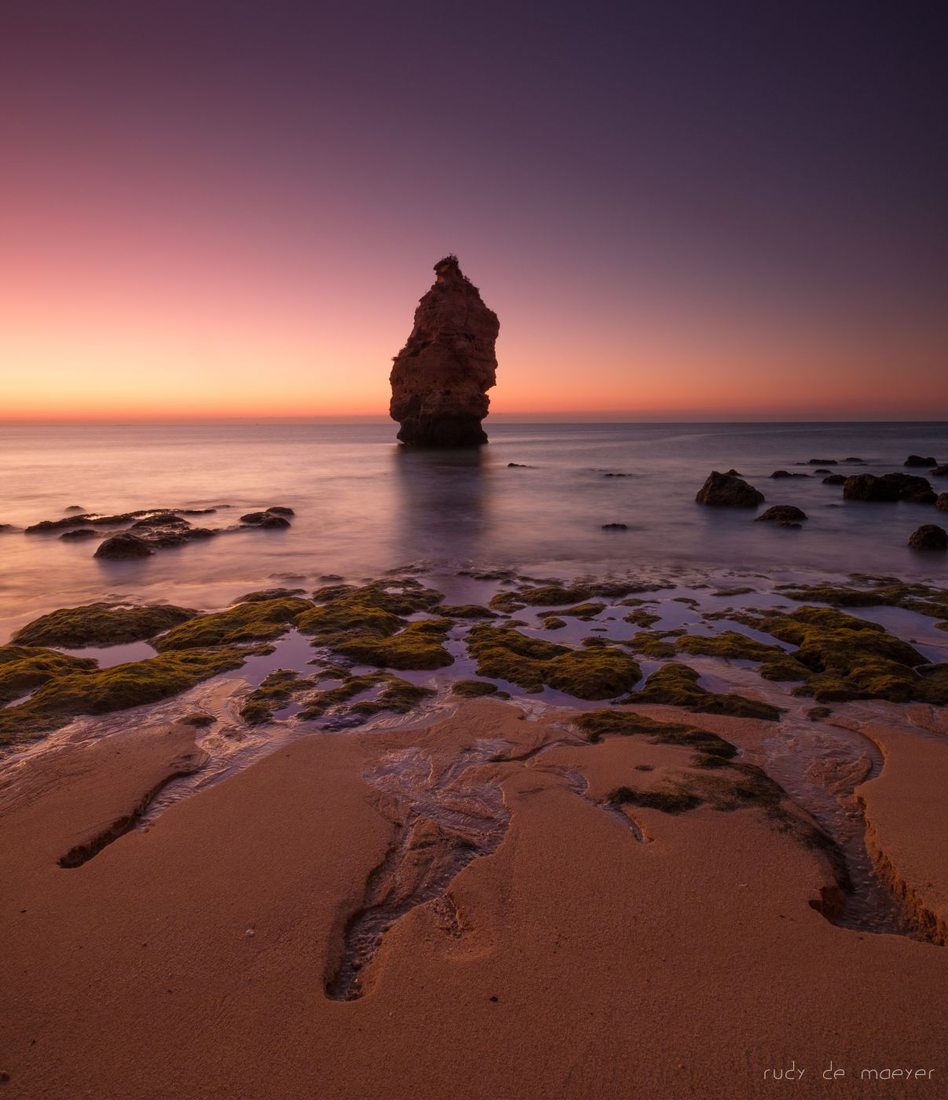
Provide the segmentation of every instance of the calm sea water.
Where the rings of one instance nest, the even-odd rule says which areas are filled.
[[[908,551],[905,541],[917,525],[948,518],[926,506],[844,503],[840,488],[822,485],[820,478],[771,481],[771,472],[810,460],[861,456],[867,467],[840,467],[840,472],[897,470],[912,451],[948,461],[948,424],[517,424],[488,421],[491,444],[478,453],[414,452],[396,446],[391,423],[356,424],[300,422],[37,426],[11,425],[0,427],[0,521],[18,526],[61,516],[70,505],[101,513],[151,507],[231,506],[206,519],[217,526],[232,522],[245,510],[279,504],[293,506],[297,515],[289,531],[246,531],[161,552],[144,561],[111,563],[93,559],[96,540],[74,542],[13,532],[0,536],[0,638],[41,610],[109,596],[175,600],[209,608],[255,587],[296,582],[305,587],[327,573],[357,578],[416,563],[446,575],[466,566],[511,566],[528,573],[565,575],[683,566],[768,572],[790,570],[832,575],[856,571],[945,580],[948,561]],[[752,523],[752,512],[704,509],[693,498],[710,470],[734,466],[766,494],[767,503],[795,503],[811,516],[802,531]],[[602,531],[606,523],[625,523],[628,531]]]

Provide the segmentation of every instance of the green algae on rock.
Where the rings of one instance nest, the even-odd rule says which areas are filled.
[[[446,635],[454,626],[450,619],[429,619],[410,623],[397,633],[386,636],[360,634],[335,641],[332,646],[334,651],[355,661],[381,668],[392,668],[404,670],[425,670],[445,667],[454,663],[454,658],[443,646]]]
[[[456,681],[452,685],[452,693],[462,697],[473,698],[501,694],[494,683],[487,681],[469,679]]]
[[[576,717],[576,723],[587,735],[590,742],[596,743],[604,736],[611,734],[625,736],[647,736],[652,743],[661,743],[692,748],[696,754],[692,759],[693,765],[704,768],[720,766],[734,757],[738,751],[731,743],[711,732],[689,724],[657,720],[633,711],[611,708],[587,712]]]
[[[647,680],[644,687],[627,698],[623,702],[640,704],[651,703],[678,706],[696,712],[719,714],[768,720],[778,720],[781,713],[780,709],[770,704],[733,694],[719,694],[706,690],[699,685],[699,674],[687,665],[671,662],[656,670]]]
[[[668,635],[653,631],[640,631],[622,643],[632,649],[637,653],[650,658],[663,660],[673,658],[676,653],[675,644],[667,639]]]
[[[355,703],[351,709],[355,713],[365,716],[370,716],[386,711],[397,713],[407,713],[426,699],[437,695],[434,689],[420,686],[394,676],[388,676],[380,693],[376,699],[362,701]]]
[[[284,634],[306,612],[312,609],[312,604],[307,600],[296,597],[279,597],[272,599],[253,600],[234,605],[223,611],[199,615],[172,629],[155,640],[154,645],[160,652],[185,649],[235,645],[241,643],[272,640]]]
[[[776,611],[744,612],[739,620],[798,647],[781,659],[782,671],[799,670],[798,675],[777,677],[768,664],[761,667],[761,674],[770,678],[802,679],[804,683],[794,693],[813,696],[819,703],[861,698],[877,698],[899,703],[917,701],[940,705],[948,704],[948,664],[934,665],[910,645],[885,631],[881,625],[848,615],[832,608],[806,606],[790,613]]]
[[[755,661],[778,659],[784,655],[784,651],[778,646],[761,642],[737,631],[726,631],[710,636],[696,635],[685,635],[677,639],[675,646],[678,651],[692,655],[714,656],[729,659],[739,659]]]
[[[156,604],[133,606],[114,603],[98,602],[74,607],[62,608],[37,618],[18,630],[13,637],[13,642],[30,646],[58,646],[66,648],[79,648],[87,646],[105,646],[128,643],[149,639],[197,616],[197,611],[172,605]]]
[[[290,701],[295,691],[299,690],[306,681],[300,681],[298,673],[294,670],[278,669],[268,675],[255,690],[250,693],[240,711],[241,718],[249,724],[256,725],[270,720],[273,712]]]
[[[222,672],[239,668],[251,651],[230,647],[215,648],[198,648],[161,654],[146,660],[117,665],[106,669],[92,668],[75,669],[56,676],[45,683],[24,703],[0,710],[0,741],[31,735],[57,728],[77,715],[99,715],[165,699],[180,693]]]
[[[634,660],[617,647],[607,645],[599,639],[589,639],[583,648],[575,649],[527,636],[509,627],[496,627],[480,624],[473,627],[467,638],[469,654],[477,661],[477,675],[513,682],[531,692],[537,692],[547,686],[582,699],[612,698],[634,686],[641,676],[641,670]]]
[[[95,659],[71,657],[48,648],[15,645],[0,646],[0,705],[5,705],[59,676],[73,672],[97,668]]]
[[[948,590],[919,583],[905,583],[893,577],[856,577],[866,583],[862,585],[850,584],[802,584],[779,586],[780,595],[797,602],[811,602],[829,604],[835,607],[854,607],[895,606],[930,617],[948,617]]]

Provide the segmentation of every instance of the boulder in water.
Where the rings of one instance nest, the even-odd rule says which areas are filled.
[[[807,520],[807,515],[800,508],[790,505],[776,505],[769,508],[762,514],[755,518],[755,522],[773,522],[781,526],[799,526],[801,521]]]
[[[948,531],[937,525],[929,524],[918,527],[910,537],[908,544],[911,548],[918,550],[945,552],[948,548]]]
[[[741,478],[733,475],[713,471],[695,497],[697,503],[718,507],[745,507],[754,508],[765,502],[764,495]]]
[[[928,480],[921,477],[899,473],[890,473],[880,477],[872,474],[855,475],[846,479],[843,488],[843,494],[846,499],[868,502],[892,502],[901,501],[926,504],[934,503],[935,495]]]
[[[908,456],[904,464],[907,467],[934,467],[938,465],[936,458],[932,457],[925,457],[914,454]]]
[[[124,532],[112,536],[101,543],[95,552],[94,557],[112,560],[127,560],[141,558],[152,555],[154,551],[147,541],[138,535]]]

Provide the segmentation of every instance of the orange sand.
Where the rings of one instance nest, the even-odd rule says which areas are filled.
[[[396,806],[362,778],[383,755],[413,745],[429,753],[434,775],[480,738],[504,738],[513,756],[569,730],[565,711],[526,721],[516,705],[475,700],[421,729],[310,735],[224,782],[172,806],[150,828],[128,832],[75,870],[58,867],[58,858],[123,816],[194,748],[192,728],[157,726],[38,759],[0,805],[0,1009],[5,1097],[134,1100],[178,1098],[390,1098],[479,1100],[751,1098],[777,1096],[945,1096],[948,958],[943,948],[897,936],[861,934],[835,927],[809,905],[833,879],[827,861],[751,808],[724,813],[705,806],[679,816],[634,808],[643,839],[593,802],[621,783],[642,785],[688,769],[689,750],[616,737],[597,745],[565,744],[522,761],[482,763],[475,776],[500,782],[511,819],[498,850],[469,864],[451,883],[447,899],[414,908],[393,926],[363,978],[365,996],[347,1003],[327,999],[323,986],[340,956],[343,929],[395,834]],[[887,754],[884,776],[860,787],[875,839],[931,911],[946,917],[945,742],[937,741],[915,762],[897,730],[871,732]],[[747,745],[763,734],[759,722],[688,715],[688,719]],[[932,1070],[926,1079],[860,1082],[862,1068]],[[792,1064],[807,1071],[801,1082],[774,1081],[765,1072]],[[571,788],[575,770],[586,774],[589,798]],[[820,1080],[831,1061],[846,1077]]]

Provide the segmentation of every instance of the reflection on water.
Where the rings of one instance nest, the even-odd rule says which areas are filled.
[[[399,447],[393,448],[392,458],[397,496],[398,542],[405,562],[450,560],[458,563],[481,560],[489,551],[492,463],[489,453],[483,448],[443,451]]]
[[[162,600],[203,608],[220,606],[247,591],[270,586],[314,587],[325,573],[361,578],[422,560],[450,575],[466,564],[515,568],[536,575],[603,574],[615,569],[732,568],[824,576],[852,571],[939,579],[946,574],[944,556],[918,555],[905,545],[912,530],[939,517],[930,505],[871,505],[843,500],[839,486],[824,486],[821,475],[774,481],[769,475],[778,468],[810,473],[809,458],[836,457],[839,471],[882,473],[899,469],[910,452],[948,459],[948,427],[944,424],[518,424],[490,421],[490,446],[467,452],[429,452],[397,447],[394,424],[328,422],[6,426],[0,432],[0,523],[18,527],[61,516],[70,505],[105,513],[166,507],[218,508],[205,519],[208,526],[231,526],[242,513],[278,504],[296,510],[289,531],[240,531],[162,551],[144,560],[105,563],[93,557],[96,540],[63,541],[57,537],[0,531],[0,642],[25,621],[51,608],[103,599]],[[745,510],[702,508],[693,497],[710,470],[734,467],[765,493],[767,504],[794,504],[811,517],[799,532],[756,523]],[[846,456],[861,456],[865,465],[845,467]],[[948,489],[948,479],[934,478],[937,488]]]

